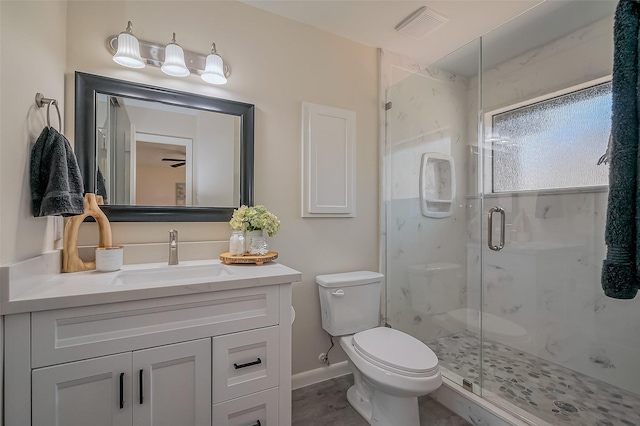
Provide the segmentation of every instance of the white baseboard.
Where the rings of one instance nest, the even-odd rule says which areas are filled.
[[[351,373],[348,363],[348,361],[343,361],[325,367],[321,367],[316,369],[303,372],[292,375],[292,390],[304,387],[349,374]]]

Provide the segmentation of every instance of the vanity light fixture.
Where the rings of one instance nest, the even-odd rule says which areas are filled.
[[[173,34],[172,42],[165,47],[165,59],[163,64],[161,67],[162,72],[171,76],[182,77],[188,76],[190,73],[185,64],[184,51],[176,42],[175,35],[175,31]]]
[[[213,43],[210,55],[205,55],[185,50],[176,43],[174,32],[172,42],[165,46],[161,44],[138,39],[133,35],[131,22],[129,21],[126,30],[118,35],[112,35],[107,38],[107,49],[114,55],[113,60],[121,65],[134,68],[141,68],[147,65],[158,67],[168,75],[182,77],[192,74],[200,75],[203,81],[212,84],[225,84],[231,73],[230,68],[217,53],[215,43]]]
[[[113,57],[113,60],[117,63],[123,66],[133,68],[144,68],[145,64],[141,57],[140,52],[138,39],[133,35],[132,28],[132,22],[128,20],[128,24],[125,31],[121,32],[117,37],[117,51]]]
[[[224,64],[222,58],[217,54],[216,47],[215,43],[212,44],[211,54],[207,55],[205,69],[201,76],[202,80],[209,83],[218,85],[227,83],[227,79],[225,76]]]

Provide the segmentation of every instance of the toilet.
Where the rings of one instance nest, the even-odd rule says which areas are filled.
[[[347,392],[347,400],[369,424],[379,426],[416,426],[420,424],[417,398],[439,388],[442,380],[437,357],[429,347],[413,337],[398,330],[379,326],[379,310],[383,275],[375,272],[359,271],[345,273],[322,275],[315,277],[319,287],[323,327],[331,336],[338,337],[339,343],[349,358],[349,364],[354,376],[354,384]]]

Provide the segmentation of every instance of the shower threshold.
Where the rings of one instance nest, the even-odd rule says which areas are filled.
[[[640,400],[640,396],[561,366],[552,363],[522,351],[485,339],[483,364],[484,369],[483,384],[485,393],[496,396],[490,400],[501,399],[553,425],[598,426],[640,426],[640,412],[637,408]],[[473,382],[479,386],[479,339],[475,334],[464,332],[426,342],[437,355],[441,365],[455,374]]]

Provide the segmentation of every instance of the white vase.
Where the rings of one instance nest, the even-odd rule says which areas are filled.
[[[249,254],[254,256],[259,255],[266,255],[268,252],[268,246],[264,235],[263,230],[254,230],[246,233],[245,240],[245,244],[246,250]]]

